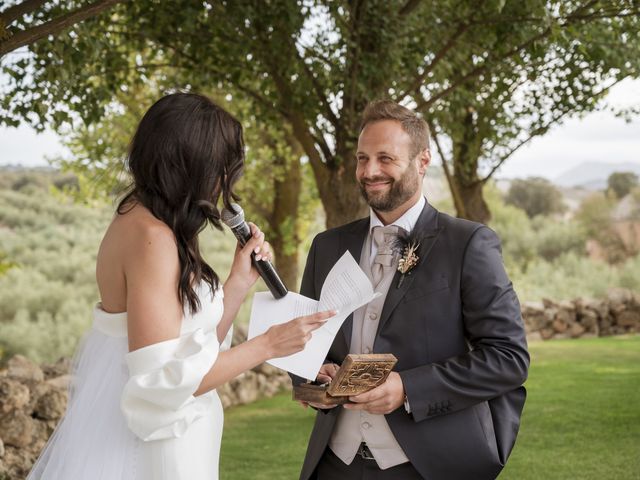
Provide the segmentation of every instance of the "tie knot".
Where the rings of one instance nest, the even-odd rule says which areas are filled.
[[[399,227],[393,225],[383,226],[385,227],[380,226],[374,227],[373,232],[373,239],[377,248],[379,253],[391,253],[393,243],[398,234]]]

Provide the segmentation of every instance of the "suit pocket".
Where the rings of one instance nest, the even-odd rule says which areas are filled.
[[[449,282],[447,277],[443,274],[438,277],[425,283],[416,286],[414,281],[414,286],[408,290],[404,297],[404,301],[407,302],[438,291],[449,289]]]

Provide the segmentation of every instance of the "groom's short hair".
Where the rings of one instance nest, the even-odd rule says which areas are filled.
[[[390,100],[381,100],[369,103],[363,113],[360,128],[360,133],[368,123],[385,120],[395,120],[399,122],[406,133],[411,137],[412,143],[412,150],[410,153],[410,158],[414,158],[419,153],[425,149],[430,149],[430,131],[427,123],[413,111],[397,103]]]

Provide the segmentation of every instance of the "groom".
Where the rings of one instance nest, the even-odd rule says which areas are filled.
[[[422,197],[422,181],[430,161],[428,125],[411,111],[390,101],[370,104],[364,113],[358,145],[356,176],[363,195],[370,207],[370,217],[321,233],[314,239],[304,271],[301,294],[317,299],[328,271],[348,249],[382,295],[358,310],[345,321],[328,354],[320,374],[331,377],[348,353],[392,353],[399,359],[387,382],[371,391],[352,398],[355,404],[318,411],[300,479],[376,479],[483,480],[497,477],[514,445],[526,394],[522,384],[527,376],[529,358],[518,300],[503,267],[498,236],[486,226],[441,214]],[[397,237],[419,241],[417,264],[403,275],[398,270]]]

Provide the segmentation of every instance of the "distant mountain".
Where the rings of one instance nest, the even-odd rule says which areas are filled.
[[[632,172],[640,176],[640,163],[629,163],[631,162],[611,164],[598,162],[584,162],[570,169],[554,179],[553,182],[559,186],[568,187],[581,187],[591,190],[598,190],[606,188],[608,177],[615,172]]]

